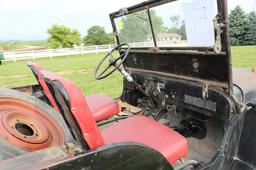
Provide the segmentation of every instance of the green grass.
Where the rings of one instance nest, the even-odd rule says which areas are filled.
[[[233,65],[234,67],[245,68],[251,68],[256,67],[256,46],[242,46],[240,47],[233,47],[231,48],[232,52],[232,59]]]
[[[122,76],[117,72],[105,80],[97,81],[94,79],[93,72],[99,61],[105,54],[89,54],[91,55],[79,56],[73,56],[69,58],[63,57],[59,57],[52,60],[48,58],[36,60],[35,62],[42,66],[44,68],[59,74],[67,79],[74,81],[82,90],[87,96],[94,93],[102,93],[112,97],[116,97],[120,95],[122,90]],[[19,61],[15,63],[11,62],[5,62],[0,68],[0,87],[13,87],[22,86],[30,84],[37,83],[36,82],[30,70],[26,65],[26,61]],[[247,46],[243,47],[232,47],[232,52],[233,66],[238,67],[251,68],[256,67],[256,46]]]
[[[11,51],[28,50],[42,48],[48,48],[48,44],[47,41],[42,40],[40,41],[25,41],[9,42],[0,42],[0,51]]]
[[[105,54],[89,54],[91,55],[77,56],[73,56],[68,58],[64,57],[53,58],[53,60],[48,59],[50,58],[41,59],[34,61],[44,68],[53,72],[55,72],[60,75],[67,79],[74,81],[82,90],[86,95],[97,93],[102,93],[112,97],[116,97],[121,94],[122,84],[122,77],[119,73],[115,73],[111,76],[103,80],[98,81],[94,79],[93,72],[99,61]],[[22,86],[30,84],[36,83],[32,73],[26,65],[26,61],[17,61],[16,63],[10,62],[5,62],[0,68],[0,87],[13,87]]]

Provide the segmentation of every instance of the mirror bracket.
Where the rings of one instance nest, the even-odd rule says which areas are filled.
[[[120,12],[114,17],[120,17],[125,15],[129,13],[127,8],[122,8],[118,11]]]
[[[225,24],[224,24],[220,22],[218,21],[220,21],[220,17],[217,15],[214,19],[213,21],[216,34],[215,42],[214,47],[215,54],[216,52],[217,54],[221,53],[222,49],[221,34],[223,33],[223,29],[221,28],[225,27]]]

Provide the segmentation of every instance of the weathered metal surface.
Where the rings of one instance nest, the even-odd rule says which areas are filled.
[[[0,169],[3,170],[8,170],[12,169],[19,170],[32,170],[45,169],[42,167],[46,167],[54,164],[59,161],[64,160],[75,155],[70,152],[71,151],[67,149],[67,145],[63,145],[62,147],[53,147],[42,150],[32,152],[24,154],[23,155],[4,160],[0,161]],[[74,147],[73,150],[79,152],[79,148]]]
[[[216,39],[218,42],[218,47],[221,47],[216,54],[216,48],[212,47],[176,47],[154,48],[152,51],[152,48],[134,48],[131,52],[129,56],[126,61],[125,67],[135,68],[142,69],[149,71],[155,71],[169,73],[180,76],[184,76],[196,78],[210,81],[218,83],[216,84],[217,88],[219,83],[226,84],[227,88],[225,91],[231,95],[233,91],[232,76],[232,70],[230,56],[230,51],[228,38],[227,5],[227,1],[217,0],[218,4],[218,9],[219,11],[216,22],[218,23],[218,30],[216,30]],[[147,10],[153,7],[164,4],[169,3],[176,0],[150,0],[121,10],[110,14],[110,18],[117,41],[118,45],[120,43],[118,35],[114,20],[119,17],[143,10]],[[155,30],[151,28],[152,32]],[[138,63],[136,65],[135,59]]]
[[[221,87],[225,89],[226,88],[228,88],[227,84],[219,83],[211,81],[203,80],[199,79],[186,76],[181,76],[173,74],[160,72],[156,71],[152,71],[140,69],[126,67],[127,70],[132,73],[135,72],[141,72],[143,74],[148,74],[146,73],[153,74],[164,76],[172,77],[181,79],[190,81],[194,82],[198,82],[200,84],[205,85],[207,84],[209,86],[216,86]]]
[[[246,113],[244,113],[243,127],[241,129],[241,134],[239,139],[238,144],[232,165],[231,169],[233,170],[237,170],[241,169],[246,170],[252,170],[256,168],[256,146],[255,148],[256,137],[254,134],[254,133],[256,126],[256,118],[255,113],[256,115],[256,109],[254,108],[249,109],[251,110],[246,111]]]
[[[62,131],[58,124],[42,110],[34,106],[33,104],[13,98],[7,97],[0,97],[0,137],[17,147],[30,151],[36,150],[56,145],[64,145],[64,136]]]
[[[34,97],[25,93],[10,89],[0,88],[0,155],[0,160],[11,158],[29,152],[41,149],[52,146],[58,145],[62,145],[65,143],[76,143],[71,135],[67,126],[60,114],[59,114],[53,109],[48,105]]]
[[[79,156],[75,157],[59,162],[52,166],[49,166],[49,169],[60,169],[64,170],[75,169],[106,170],[136,170],[134,169],[143,170],[150,170],[148,169],[157,170],[173,170],[172,166],[170,165],[162,155],[155,151],[143,145],[134,143],[119,143],[99,148],[95,151],[89,152]]]
[[[152,71],[173,74],[177,76],[184,76],[203,80],[207,81],[211,81],[217,83],[226,84],[227,89],[228,87],[229,75],[229,71],[227,67],[224,66],[228,64],[225,59],[225,55],[221,54],[208,53],[198,52],[177,52],[167,51],[161,52],[159,51],[155,53],[153,52],[142,51],[138,52],[134,50],[130,52],[130,53],[124,65],[126,67],[144,70],[147,71]]]
[[[163,87],[161,89],[161,94],[165,97],[164,102],[161,96],[150,96],[151,98],[155,97],[158,102],[155,107],[159,108],[174,104],[178,108],[182,109],[186,108],[212,117],[216,117],[223,120],[228,120],[230,116],[231,112],[234,108],[234,104],[227,94],[220,89],[215,88],[215,86],[210,85],[207,92],[208,94],[206,98],[203,97],[203,92],[202,90],[204,85],[199,83],[195,81],[187,80],[182,80],[171,78],[168,76],[161,76],[161,78],[158,74],[143,72],[145,71],[136,71],[132,70],[132,76],[134,77],[135,81],[139,83],[142,88],[146,88],[144,86],[144,82],[150,79],[156,84],[163,84]],[[124,88],[124,92],[122,97],[123,101],[126,101],[135,105],[138,105],[138,100],[140,96],[137,97],[132,95],[134,91],[132,89],[132,85],[127,83],[123,83],[125,84]],[[197,99],[193,101],[186,99],[186,96],[189,96],[189,99],[194,98],[192,99]],[[163,101],[165,104],[165,106],[162,105]]]
[[[147,170],[151,169],[158,170],[173,170],[172,166],[168,162],[161,154],[143,145],[134,143],[120,143],[107,146],[101,147],[96,150],[79,154],[79,147],[74,146],[74,148],[70,150],[66,146],[60,147],[54,147],[39,151],[22,155],[8,160],[0,161],[1,170],[8,170],[12,169],[19,170],[27,170],[50,169],[54,170],[56,169],[67,170],[71,169],[76,170],[84,169],[97,170],[136,170],[134,169]]]
[[[152,8],[156,6],[170,2],[176,1],[178,0],[147,0],[149,1],[145,1],[141,3],[131,6],[127,8],[121,9],[118,11],[114,12],[110,14],[110,18],[114,18],[129,14],[143,10],[145,10],[149,8]]]

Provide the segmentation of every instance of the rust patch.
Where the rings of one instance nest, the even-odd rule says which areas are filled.
[[[256,67],[251,70],[253,71],[251,72],[256,73]]]
[[[46,148],[52,146],[58,146],[64,144],[64,134],[58,123],[45,112],[39,108],[30,103],[13,98],[7,97],[2,97],[0,100],[0,137],[4,139],[8,142],[15,146],[23,149],[28,151],[32,151],[41,149]]]

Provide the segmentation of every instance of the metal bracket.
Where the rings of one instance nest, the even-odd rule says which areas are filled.
[[[214,18],[213,23],[214,21],[214,26],[216,33],[216,38],[214,46],[214,49],[215,53],[220,53],[222,50],[222,48],[221,35],[223,31],[222,28],[226,25],[224,24],[219,22],[220,19],[218,15]]]
[[[76,155],[83,152],[82,148],[79,148],[81,147],[74,145],[76,144],[70,143],[66,143],[63,147],[62,145],[63,152],[64,150],[67,154],[72,155]]]
[[[122,8],[118,11],[120,12],[116,15],[116,17],[120,17],[125,15],[128,14],[128,9],[126,8]]]
[[[203,99],[209,98],[208,97],[208,93],[209,87],[207,83],[204,85],[203,86],[202,91],[202,95]]]

